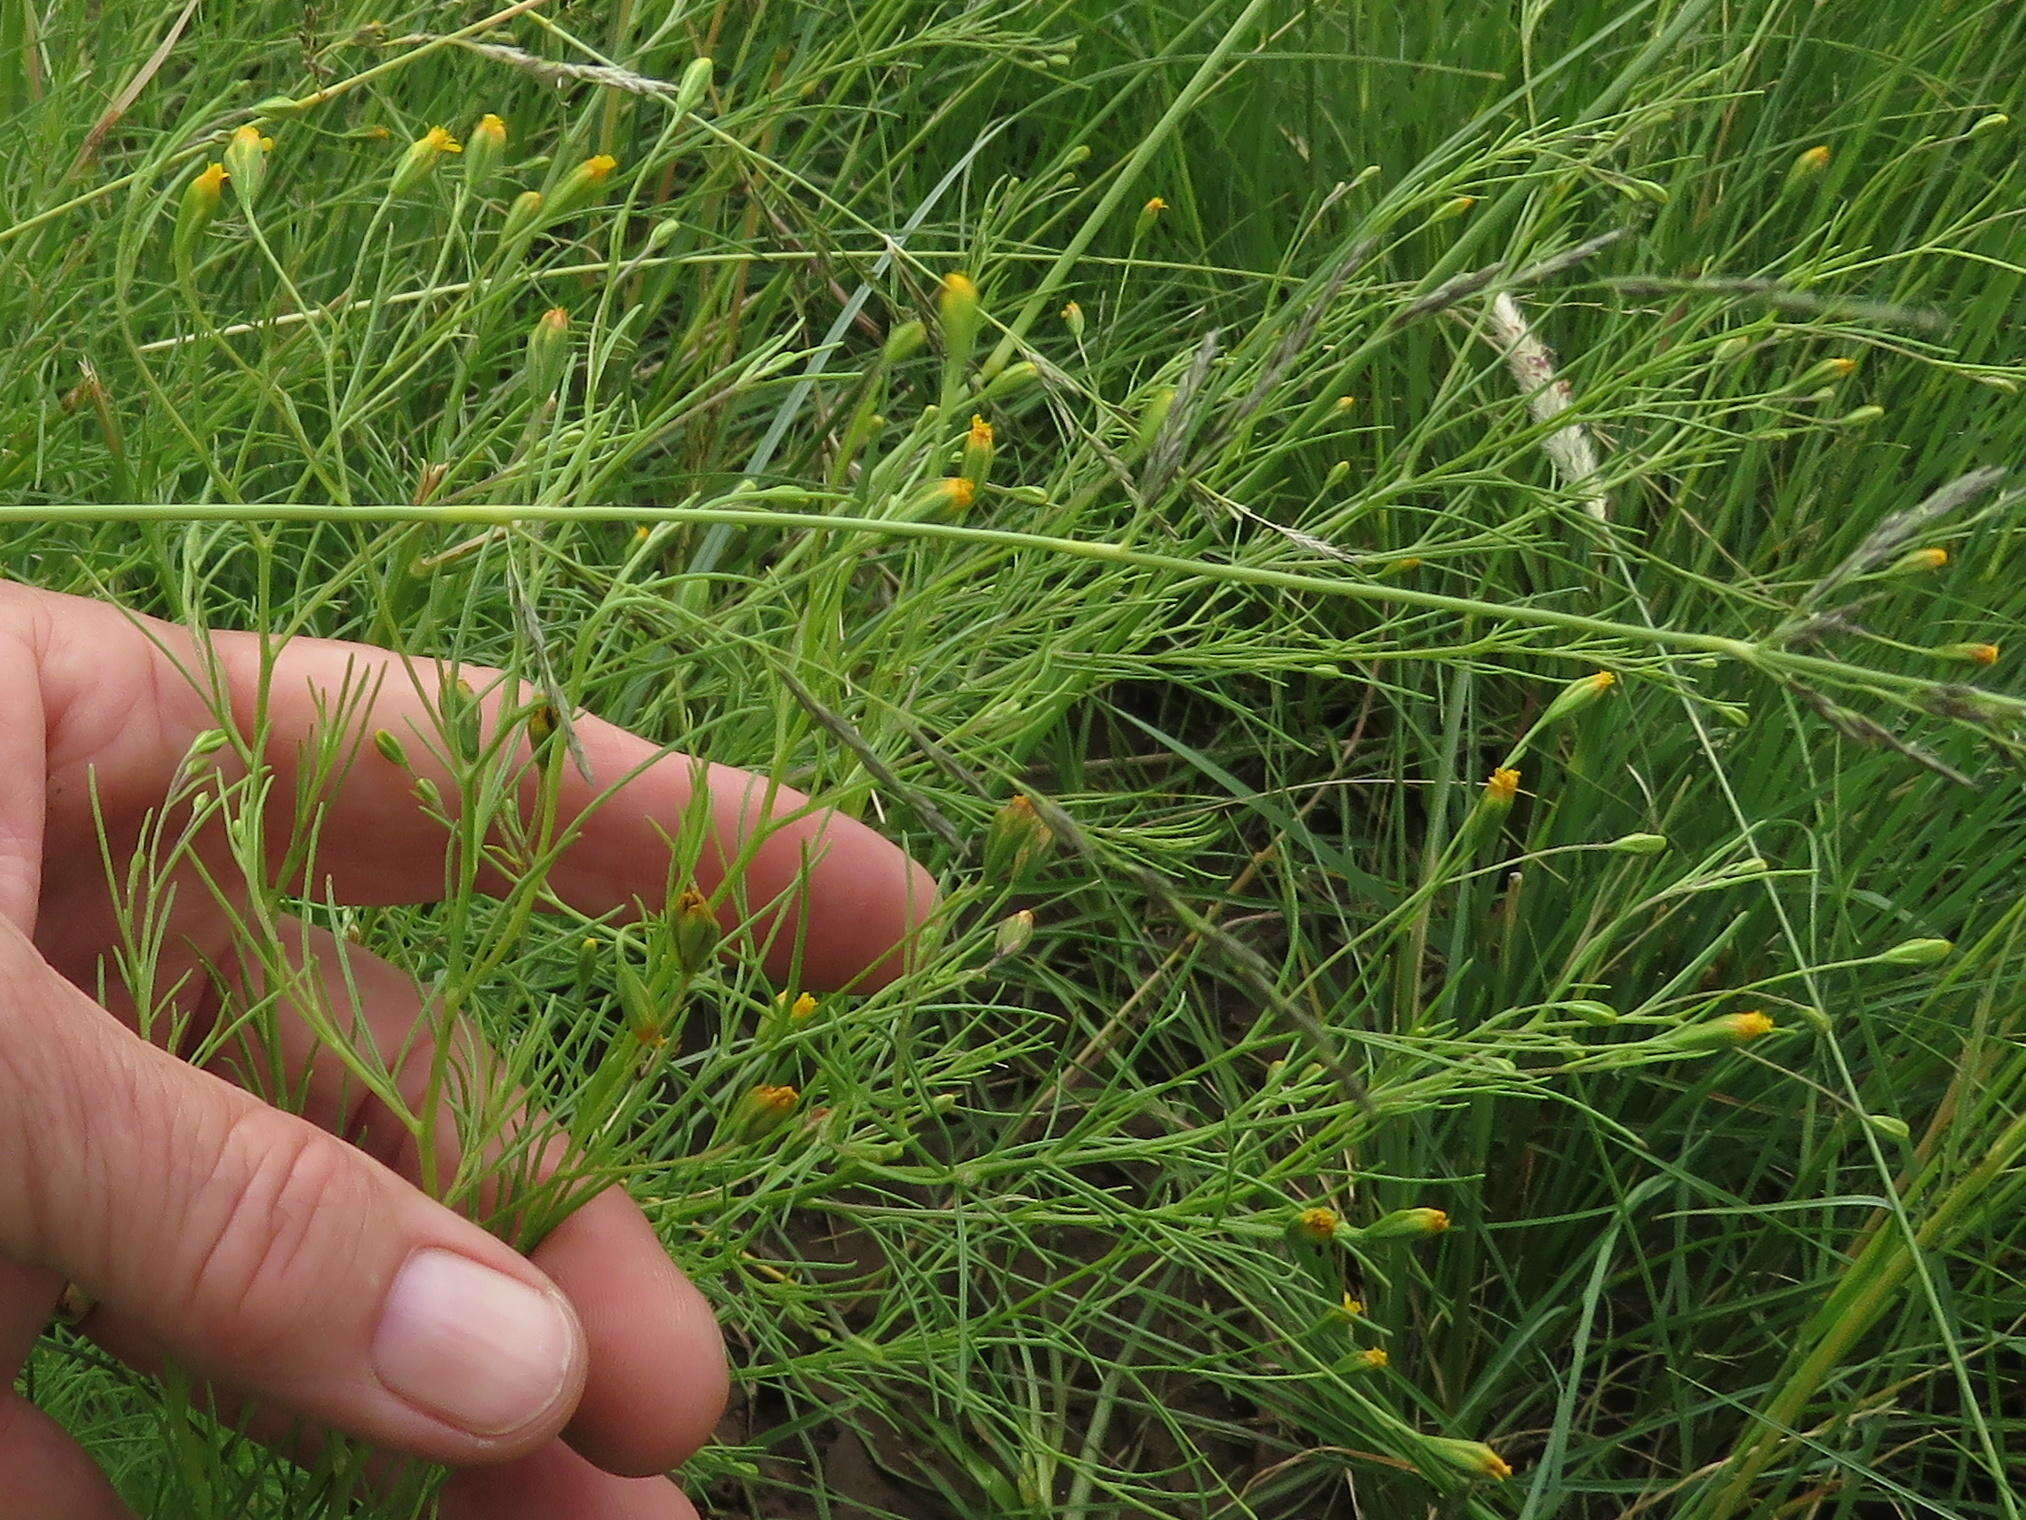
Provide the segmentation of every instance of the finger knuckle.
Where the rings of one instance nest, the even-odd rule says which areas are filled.
[[[262,1358],[303,1336],[306,1325],[325,1324],[338,1287],[355,1277],[364,1226],[374,1212],[359,1158],[333,1136],[271,1110],[250,1109],[232,1121],[217,1149],[215,1166],[199,1193],[208,1224],[197,1233],[185,1300],[204,1340],[235,1361]]]

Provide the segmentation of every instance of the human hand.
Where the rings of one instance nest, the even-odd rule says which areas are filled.
[[[106,1480],[49,1418],[7,1391],[68,1278],[99,1302],[87,1333],[142,1369],[172,1361],[213,1388],[223,1408],[257,1399],[260,1429],[285,1434],[298,1420],[462,1468],[444,1492],[444,1515],[495,1520],[694,1520],[691,1505],[661,1476],[707,1440],[727,1394],[723,1346],[707,1304],[671,1264],[640,1208],[615,1188],[576,1211],[526,1258],[418,1190],[414,1137],[381,1121],[283,999],[276,1075],[308,1095],[304,1118],[288,1114],[138,1038],[120,1016],[84,994],[121,938],[104,862],[125,866],[191,745],[219,719],[188,673],[206,668],[192,633],[90,601],[1,584],[0,591],[0,1045],[0,1469],[14,1520],[107,1520],[128,1515]],[[752,902],[782,901],[769,969],[783,972],[799,937],[799,978],[810,986],[878,986],[898,973],[902,946],[933,902],[933,883],[890,842],[842,815],[812,812],[766,831],[743,868]],[[563,762],[562,803],[583,825],[548,877],[554,891],[592,915],[660,899],[695,769],[638,737],[580,718],[592,782]],[[426,902],[443,894],[445,838],[416,805],[412,775],[372,761],[371,747],[326,788],[317,875],[335,900],[363,906]],[[341,720],[358,731],[433,732],[431,705],[397,657],[362,646],[301,639],[280,647],[266,686],[278,838],[289,837],[298,769],[336,692],[380,684]],[[395,966],[347,946],[340,964],[322,931],[293,923],[285,936],[330,997],[399,1060],[398,1081],[427,1080],[422,991]],[[186,865],[156,977],[198,1021],[218,1009],[228,912]],[[712,841],[698,870],[706,890],[758,824],[806,806],[783,788],[762,802],[745,772],[708,768]],[[249,733],[263,680],[261,640],[250,634],[208,638],[241,731]],[[224,859],[224,841],[199,838],[198,858]],[[413,745],[413,771],[450,781]],[[481,692],[498,673],[464,669]],[[599,790],[638,772],[588,813]]]

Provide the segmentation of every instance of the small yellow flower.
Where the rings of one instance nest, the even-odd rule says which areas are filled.
[[[1985,642],[1969,642],[1939,646],[1930,652],[1938,657],[1986,666],[1995,665],[2002,652],[1997,644]]]
[[[1895,568],[1905,571],[1930,571],[1942,569],[1949,563],[1949,551],[1942,547],[1926,547],[1909,552],[1899,560]]]
[[[1317,1242],[1328,1242],[1334,1238],[1342,1223],[1341,1216],[1333,1209],[1323,1206],[1316,1206],[1301,1210],[1295,1221],[1297,1232],[1304,1238]]]
[[[1373,1347],[1362,1351],[1359,1359],[1365,1367],[1374,1370],[1384,1369],[1389,1365],[1390,1357],[1383,1348]]]
[[[593,185],[601,184],[617,169],[617,160],[613,155],[600,153],[586,160],[581,167],[581,171],[588,182]]]
[[[971,420],[967,440],[968,446],[981,449],[990,449],[994,442],[994,430],[992,424],[982,416],[974,414]]]
[[[1832,154],[1828,144],[1818,144],[1807,149],[1797,156],[1790,174],[1796,179],[1809,177],[1819,173],[1829,165]]]
[[[1340,1307],[1342,1314],[1348,1319],[1353,1319],[1361,1317],[1365,1310],[1364,1304],[1347,1290],[1342,1297]]]
[[[946,478],[940,488],[944,498],[955,511],[961,512],[968,509],[975,501],[976,487],[973,481],[961,476]]]
[[[1776,1026],[1771,1018],[1758,1009],[1729,1016],[1725,1021],[1731,1033],[1738,1043],[1747,1043],[1760,1038],[1772,1032]]]
[[[1496,805],[1510,805],[1516,796],[1522,776],[1518,769],[1501,767],[1495,770],[1487,780],[1484,792],[1486,800]]]
[[[1145,204],[1144,209],[1145,213],[1151,216],[1157,216],[1167,209],[1167,204],[1162,197],[1156,196],[1149,199]]]
[[[428,129],[418,143],[436,153],[461,153],[462,146],[447,128],[439,125]]]
[[[801,992],[793,1001],[789,1010],[791,1019],[797,1021],[806,1021],[818,1011],[819,1003],[814,996],[806,992]]]
[[[800,1093],[795,1087],[788,1085],[762,1085],[755,1088],[750,1096],[752,1106],[756,1112],[768,1117],[777,1118],[785,1117],[799,1103]]]

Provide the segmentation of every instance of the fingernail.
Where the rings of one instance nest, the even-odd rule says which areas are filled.
[[[579,1331],[561,1300],[452,1251],[431,1248],[415,1252],[398,1274],[383,1309],[372,1356],[381,1382],[399,1397],[478,1437],[501,1437],[534,1425],[556,1405],[578,1362]]]

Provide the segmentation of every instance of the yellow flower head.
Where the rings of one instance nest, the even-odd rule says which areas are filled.
[[[1502,767],[1494,770],[1485,785],[1485,797],[1494,804],[1510,804],[1515,797],[1520,784],[1521,774],[1518,769]]]
[[[994,430],[992,424],[981,415],[974,415],[971,419],[967,441],[970,447],[989,450],[994,444]]]
[[[1161,196],[1154,196],[1147,201],[1142,212],[1149,217],[1158,216],[1167,209],[1167,204]]]
[[[1758,1009],[1729,1016],[1726,1022],[1734,1038],[1740,1043],[1746,1043],[1760,1038],[1772,1032],[1776,1026],[1771,1018]]]
[[[1795,172],[1803,174],[1811,174],[1819,172],[1827,166],[1831,158],[1831,149],[1825,144],[1818,144],[1807,149],[1798,156],[1795,165]]]
[[[1374,1370],[1384,1369],[1389,1365],[1390,1359],[1388,1353],[1382,1348],[1375,1347],[1367,1349],[1360,1354],[1360,1360],[1365,1367]]]
[[[798,1021],[807,1020],[817,1012],[819,1005],[818,1000],[811,994],[804,992],[796,996],[789,1010],[791,1019]]]
[[[581,167],[585,178],[593,185],[602,184],[617,168],[617,160],[613,155],[600,153],[586,160]]]
[[[1333,1239],[1342,1223],[1341,1216],[1333,1209],[1323,1206],[1316,1206],[1301,1210],[1296,1219],[1297,1230],[1305,1238],[1319,1242],[1326,1242]]]
[[[976,493],[975,484],[969,479],[959,476],[945,479],[941,484],[941,489],[949,504],[957,511],[967,510],[974,502]]]
[[[194,186],[199,193],[214,199],[220,195],[222,186],[228,174],[220,162],[211,162],[195,177]]]
[[[1586,678],[1591,687],[1599,693],[1609,690],[1617,681],[1615,674],[1609,671],[1599,671]]]
[[[751,1099],[753,1107],[758,1111],[770,1117],[784,1117],[799,1103],[800,1093],[795,1087],[787,1085],[762,1085],[752,1090]]]
[[[439,125],[430,127],[416,145],[433,153],[460,153],[463,148],[447,128]]]

